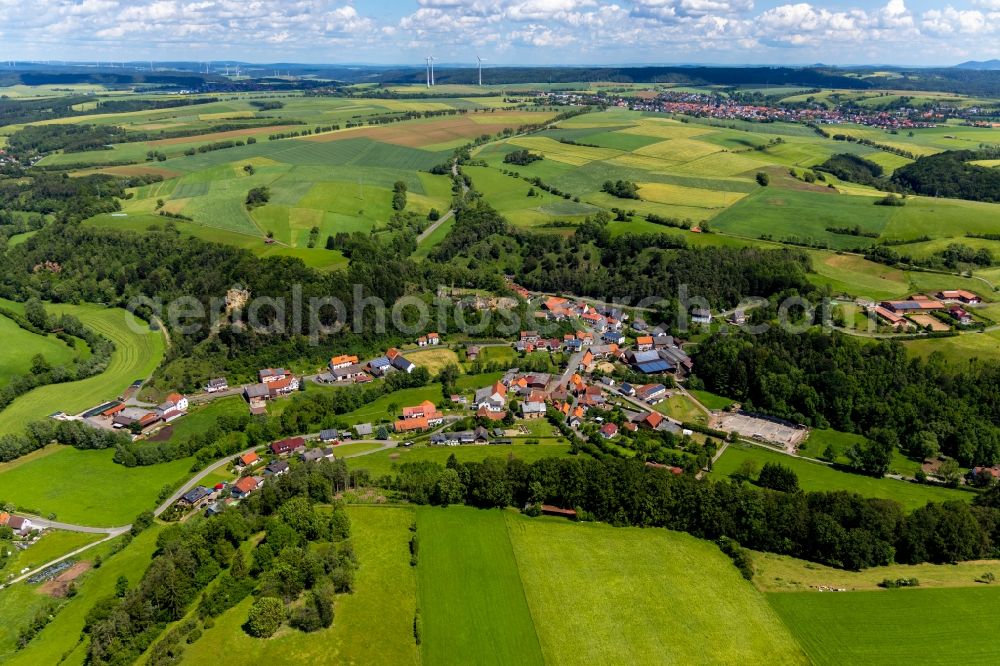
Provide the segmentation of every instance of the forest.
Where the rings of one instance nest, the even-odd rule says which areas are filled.
[[[944,454],[958,460],[963,466],[992,465],[1000,461],[1000,400],[996,389],[1000,384],[1000,363],[976,360],[958,370],[946,364],[943,356],[935,353],[927,360],[908,357],[902,345],[894,341],[868,341],[839,334],[816,331],[794,334],[775,327],[763,335],[715,335],[699,345],[694,357],[697,378],[710,390],[739,400],[745,408],[811,426],[861,433],[888,452],[897,446],[918,460]],[[874,464],[873,473],[884,471]]]
[[[840,153],[832,156],[824,162],[816,167],[817,170],[828,172],[843,180],[879,188],[884,186],[883,171],[881,166],[855,154],[847,153]]]
[[[816,290],[805,278],[811,264],[807,254],[799,250],[715,247],[690,249],[683,238],[671,235],[626,233],[612,238],[609,229],[609,217],[605,212],[586,219],[569,238],[551,234],[534,234],[515,229],[488,204],[477,202],[458,211],[456,223],[448,237],[431,254],[431,259],[442,264],[458,257],[467,258],[469,269],[517,274],[520,284],[530,289],[551,292],[566,292],[588,296],[637,300],[648,297],[672,298],[685,286],[690,295],[704,298],[714,307],[732,307],[748,296],[768,297],[785,292],[807,295]]]
[[[901,167],[893,173],[892,181],[907,191],[927,196],[954,198],[994,203],[1000,202],[1000,170],[971,164],[968,160],[983,159],[993,156],[994,152],[966,151],[950,151],[921,157],[912,163]]]

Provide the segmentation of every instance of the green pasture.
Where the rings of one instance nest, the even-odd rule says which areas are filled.
[[[844,588],[848,591],[886,591],[878,585],[887,578],[892,580],[917,578],[920,588],[973,588],[982,587],[983,573],[1000,571],[1000,560],[978,560],[944,564],[921,563],[916,565],[896,564],[869,568],[859,571],[849,571],[783,555],[755,551],[752,556],[755,570],[754,585],[764,592],[814,592],[821,586]]]
[[[482,511],[466,507],[454,506],[446,508],[422,508],[417,510],[417,534],[420,544],[417,570],[422,629],[421,650],[424,662],[430,664],[540,664],[544,662],[539,640],[522,584],[522,574],[508,532],[504,513],[498,510]]]
[[[41,355],[51,367],[63,366],[73,361],[76,356],[76,351],[54,335],[39,335],[20,328],[15,321],[0,315],[0,339],[4,343],[0,351],[0,389],[13,377],[28,374],[32,366],[32,359],[37,355]],[[78,341],[82,348],[86,346],[82,341]]]
[[[396,465],[408,462],[435,462],[443,466],[453,454],[459,462],[479,462],[489,457],[516,458],[529,463],[548,457],[569,457],[569,444],[543,444],[535,445],[513,444],[512,445],[458,446],[428,446],[398,447],[346,460],[350,469],[367,469],[374,479],[391,474]]]
[[[50,304],[47,309],[54,314],[68,313],[78,317],[84,325],[113,341],[115,346],[108,368],[103,373],[87,379],[37,388],[16,399],[0,412],[0,434],[19,432],[27,422],[43,418],[57,411],[75,414],[117,396],[135,380],[146,379],[161,362],[164,354],[164,339],[161,332],[151,330],[147,324],[121,309],[112,309],[90,304],[77,305],[63,304]],[[7,301],[2,301],[8,307],[24,307]]]
[[[113,462],[114,450],[82,450],[56,445],[50,446],[0,466],[0,500],[11,503],[23,510],[47,517],[52,514],[60,521],[91,526],[116,526],[128,524],[141,512],[155,507],[161,488],[167,485],[175,487],[191,476],[190,469],[193,459],[187,458],[155,465],[129,468]]]
[[[870,497],[893,499],[909,510],[922,506],[931,501],[940,502],[952,500],[970,501],[974,495],[965,491],[935,486],[924,485],[886,478],[879,479],[836,469],[830,466],[767,450],[761,447],[745,445],[730,445],[713,467],[710,476],[719,479],[726,478],[738,471],[743,462],[749,460],[755,462],[759,469],[768,462],[781,464],[791,469],[797,474],[801,488],[808,491],[827,491],[846,490]]]
[[[989,663],[997,658],[997,649],[991,640],[984,640],[1000,620],[1000,591],[992,586],[974,589],[905,589],[901,590],[835,593],[788,592],[767,594],[768,601],[785,622],[815,664],[870,664],[903,663],[912,664]]]
[[[549,664],[612,663],[648,664],[704,662],[707,654],[715,663],[806,663],[806,659],[790,634],[763,598],[738,572],[714,544],[684,534],[658,529],[616,528],[601,524],[577,524],[554,518],[531,519],[515,514],[506,514],[507,528],[544,659]]]

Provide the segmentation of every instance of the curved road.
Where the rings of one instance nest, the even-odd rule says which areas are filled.
[[[33,524],[39,527],[92,534],[105,534],[104,538],[70,552],[34,568],[4,584],[0,584],[0,589],[10,586],[62,561],[75,556],[93,547],[123,534],[131,529],[131,524],[113,527],[97,527],[77,525],[50,520],[28,514],[21,514],[30,518]],[[154,516],[159,516],[173,503],[211,473],[228,464],[236,457],[255,451],[261,447],[253,447],[218,460],[197,473],[154,510]],[[365,443],[380,444],[379,448],[346,455],[342,458],[354,458],[397,447],[397,442],[388,440],[353,440],[349,443]],[[305,439],[315,439],[318,434],[305,435]]]

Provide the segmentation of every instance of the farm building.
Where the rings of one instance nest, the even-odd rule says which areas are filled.
[[[945,309],[944,304],[937,300],[929,299],[925,297],[921,298],[914,297],[908,300],[890,301],[882,301],[879,306],[897,314],[905,314],[915,312],[941,310]]]
[[[647,351],[634,352],[630,351],[626,353],[626,361],[637,371],[646,374],[657,374],[671,371],[674,369],[672,364],[660,357],[659,353],[651,349]]]
[[[938,299],[945,300],[956,300],[966,304],[977,304],[981,303],[981,298],[976,294],[972,292],[964,290],[944,290],[936,293],[935,295]]]
[[[909,322],[902,316],[882,306],[876,306],[874,309],[875,314],[883,321],[897,329],[910,327]]]

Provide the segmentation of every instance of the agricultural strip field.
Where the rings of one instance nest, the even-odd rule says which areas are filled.
[[[187,458],[155,465],[130,468],[113,462],[114,450],[80,450],[70,447],[51,445],[8,463],[0,464],[0,498],[24,510],[44,516],[55,514],[57,520],[75,524],[104,527],[128,525],[141,511],[153,509],[161,489],[166,485],[175,487],[191,476],[190,469],[193,459]]]
[[[27,374],[32,366],[32,357],[40,354],[52,366],[59,366],[69,364],[76,355],[75,351],[54,335],[39,335],[20,328],[15,321],[0,315],[0,340],[4,341],[0,353],[0,389],[15,376]]]
[[[504,513],[498,510],[484,511],[456,506],[444,509],[430,508],[417,510],[417,535],[420,541],[418,566],[419,604],[423,624],[421,649],[424,663],[437,665],[454,664],[543,664],[542,653],[507,530]]]
[[[738,572],[714,544],[684,534],[658,529],[617,528],[599,524],[576,524],[550,518],[532,519],[507,513],[507,526],[546,664],[615,663],[625,664],[704,663],[709,645],[714,663],[805,663],[805,659],[789,632],[761,596]]]
[[[202,638],[185,650],[185,663],[202,663],[215,660],[221,654],[241,655],[239,660],[248,664],[306,664],[329,663],[354,664],[419,664],[420,660],[413,636],[413,621],[417,598],[415,569],[410,566],[408,545],[414,512],[406,507],[368,507],[350,506],[346,508],[351,519],[352,539],[359,563],[353,594],[338,596],[335,603],[336,620],[332,627],[307,635],[285,626],[271,639],[262,640],[249,637],[242,628],[253,599],[249,598],[216,619],[215,627],[205,630]]]
[[[824,593],[789,592],[768,594],[768,601],[789,627],[813,662],[820,665],[905,663],[914,664],[993,663],[996,658],[996,646],[989,638],[1000,621],[1000,588],[983,587],[976,589],[910,589],[870,592]]]
[[[880,479],[838,470],[833,467],[778,453],[754,446],[730,445],[713,467],[710,476],[719,479],[727,477],[738,470],[741,464],[747,460],[755,461],[760,467],[769,462],[782,464],[797,473],[801,489],[811,491],[824,491],[847,490],[864,496],[896,500],[908,511],[932,501],[940,502],[952,500],[970,501],[973,496],[970,492],[936,486],[923,485],[885,478]]]
[[[43,418],[56,411],[74,414],[116,397],[135,380],[147,378],[162,360],[165,348],[163,333],[149,329],[147,325],[121,309],[110,309],[88,304],[82,305],[54,304],[48,306],[49,312],[55,314],[67,313],[78,317],[84,325],[113,341],[115,346],[108,368],[99,375],[78,381],[40,387],[21,396],[0,412],[0,435],[20,432],[26,423]],[[24,307],[3,300],[5,307]],[[135,324],[142,326],[142,331],[132,330]]]

